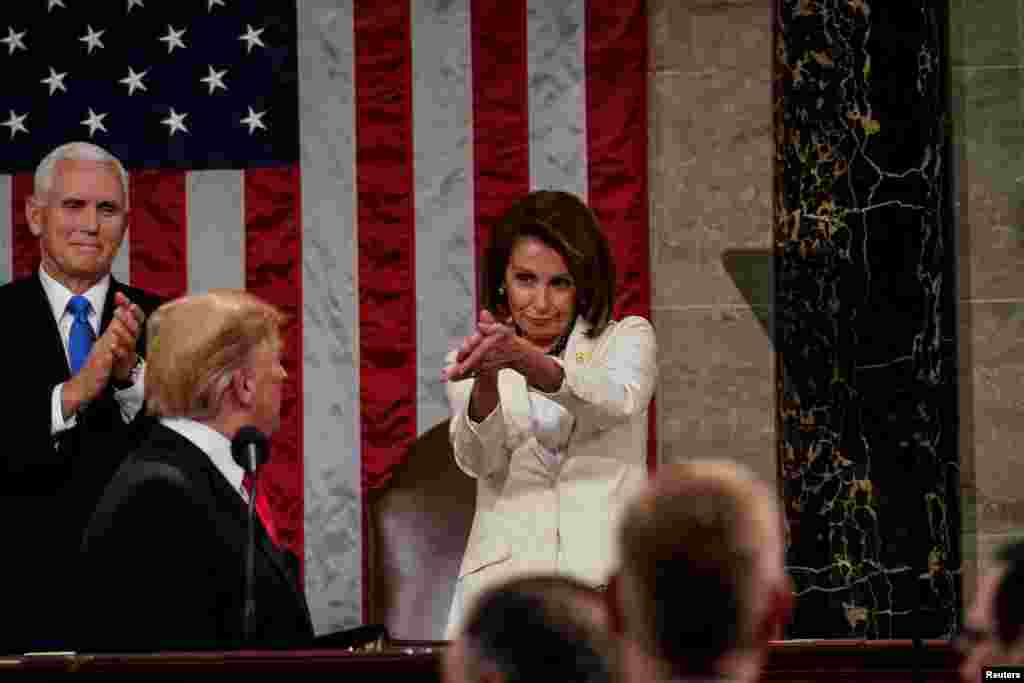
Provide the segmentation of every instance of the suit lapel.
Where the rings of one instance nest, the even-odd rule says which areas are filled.
[[[122,287],[120,283],[111,276],[110,282],[105,299],[103,307],[103,313],[100,322],[99,331],[99,335],[102,335],[112,321],[115,308],[114,297],[116,292],[121,291]]]
[[[247,508],[239,492],[235,491],[205,453],[190,441],[167,427],[158,424],[158,428],[170,433],[177,439],[186,444],[192,455],[189,459],[197,477],[205,483],[218,508],[228,517],[231,527],[228,531],[231,535],[242,540],[243,548],[247,542]],[[308,606],[303,595],[299,593],[296,579],[287,566],[281,550],[271,541],[257,514],[254,520],[256,545],[257,549],[287,585],[309,620]]]
[[[288,566],[284,553],[271,539],[258,514],[254,514],[254,519],[257,545],[280,574],[285,582],[289,587],[298,604],[302,607],[307,619],[311,624],[311,617],[306,599],[300,591],[297,578]],[[242,509],[245,524],[248,524],[248,510],[243,501]]]
[[[563,361],[563,365],[567,371],[573,370],[577,366],[586,366],[592,364],[592,358],[597,341],[587,337],[583,332],[590,327],[583,319],[579,318],[567,343]]]
[[[219,505],[228,511],[238,526],[243,540],[247,535],[248,513],[246,505],[239,492],[233,490],[222,474],[214,466],[204,454],[208,479],[218,498]],[[289,586],[299,603],[306,609],[306,601],[299,595],[296,579],[287,566],[281,550],[271,540],[258,515],[254,515],[256,547],[280,575],[283,581]]]
[[[53,368],[55,383],[67,381],[70,377],[70,370],[67,357],[56,320],[54,318],[50,302],[47,297],[38,273],[31,277],[27,292],[26,305],[21,313],[26,319],[26,329],[38,331],[37,349],[41,352],[44,367]]]
[[[531,411],[528,386],[524,377],[514,370],[504,369],[499,372],[499,392],[501,399],[501,406],[508,433],[506,444],[513,452],[532,434],[531,423]],[[589,365],[595,344],[582,333],[588,326],[582,318],[578,318],[568,341],[562,363],[567,370],[578,365]],[[544,463],[543,455],[537,450],[537,457]]]

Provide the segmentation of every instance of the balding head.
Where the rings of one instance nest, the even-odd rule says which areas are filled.
[[[784,567],[784,546],[781,511],[774,491],[744,467],[727,461],[701,461],[662,466],[654,482],[627,507],[620,531],[622,569],[618,591],[618,607],[626,635],[676,676],[721,674],[724,663],[738,657],[756,657],[769,639],[778,635],[778,628],[788,615],[791,595]]]

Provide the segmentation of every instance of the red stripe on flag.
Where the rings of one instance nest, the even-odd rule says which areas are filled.
[[[477,273],[481,272],[480,266],[493,226],[507,209],[530,190],[527,36],[527,3],[523,1],[493,0],[472,0],[471,13],[473,120],[474,207]]]
[[[586,104],[588,159],[588,201],[596,213],[609,239],[617,268],[618,286],[616,316],[641,315],[649,319],[651,296],[648,217],[647,146],[647,67],[648,63],[647,18],[644,0],[621,0],[617,2],[588,2],[586,12]],[[648,463],[652,473],[657,463],[654,402],[650,409]]]
[[[282,364],[289,376],[283,390],[280,427],[272,437],[272,456],[261,479],[260,491],[267,497],[271,509],[278,542],[292,551],[302,563],[304,538],[302,399],[303,395],[301,186],[298,167],[248,170],[244,172],[245,232],[245,274],[247,291],[275,305],[288,316],[288,324],[284,332]]]
[[[29,228],[25,209],[27,200],[33,193],[34,174],[30,173],[21,173],[12,175],[11,182],[11,215],[12,233],[11,237],[12,253],[12,271],[13,279],[25,277],[37,271],[40,261],[40,252],[38,238],[33,235]]]
[[[186,172],[173,170],[141,170],[130,173],[131,212],[129,218],[130,270],[131,284],[170,299],[185,294],[188,286],[187,265],[187,217]]]
[[[412,119],[411,13],[408,0],[380,0],[374,3],[356,3],[354,7],[355,56],[357,225],[360,361],[361,456],[363,504],[368,504],[368,491],[386,483],[416,437],[417,413],[415,238]],[[370,578],[368,513],[362,515],[363,558],[363,616],[368,618]]]
[[[356,91],[358,226],[360,338],[361,451],[363,488],[367,490],[383,485],[416,436],[417,373],[416,360],[415,226],[412,163],[411,15],[408,0],[389,0],[355,5]]]

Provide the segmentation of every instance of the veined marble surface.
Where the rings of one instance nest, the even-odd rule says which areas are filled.
[[[776,52],[776,321],[779,423],[783,484],[789,531],[788,567],[796,585],[798,608],[791,636],[895,638],[948,636],[958,628],[961,599],[955,271],[955,245],[948,202],[950,187],[943,54],[944,17],[930,3],[914,0],[902,3],[791,0],[780,3]]]

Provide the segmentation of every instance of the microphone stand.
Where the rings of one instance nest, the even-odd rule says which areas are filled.
[[[254,466],[251,473],[252,485],[248,498],[247,534],[248,538],[245,562],[245,587],[242,620],[242,644],[248,644],[255,615],[254,582],[255,532],[255,504],[257,492],[257,470]]]
[[[245,491],[248,495],[247,534],[247,546],[245,551],[244,570],[245,575],[244,602],[242,606],[241,635],[241,646],[249,644],[255,627],[256,610],[255,603],[255,585],[256,506],[258,491],[258,466],[268,458],[267,437],[255,427],[248,425],[239,428],[231,443],[231,455],[242,470],[250,476],[251,490]]]

